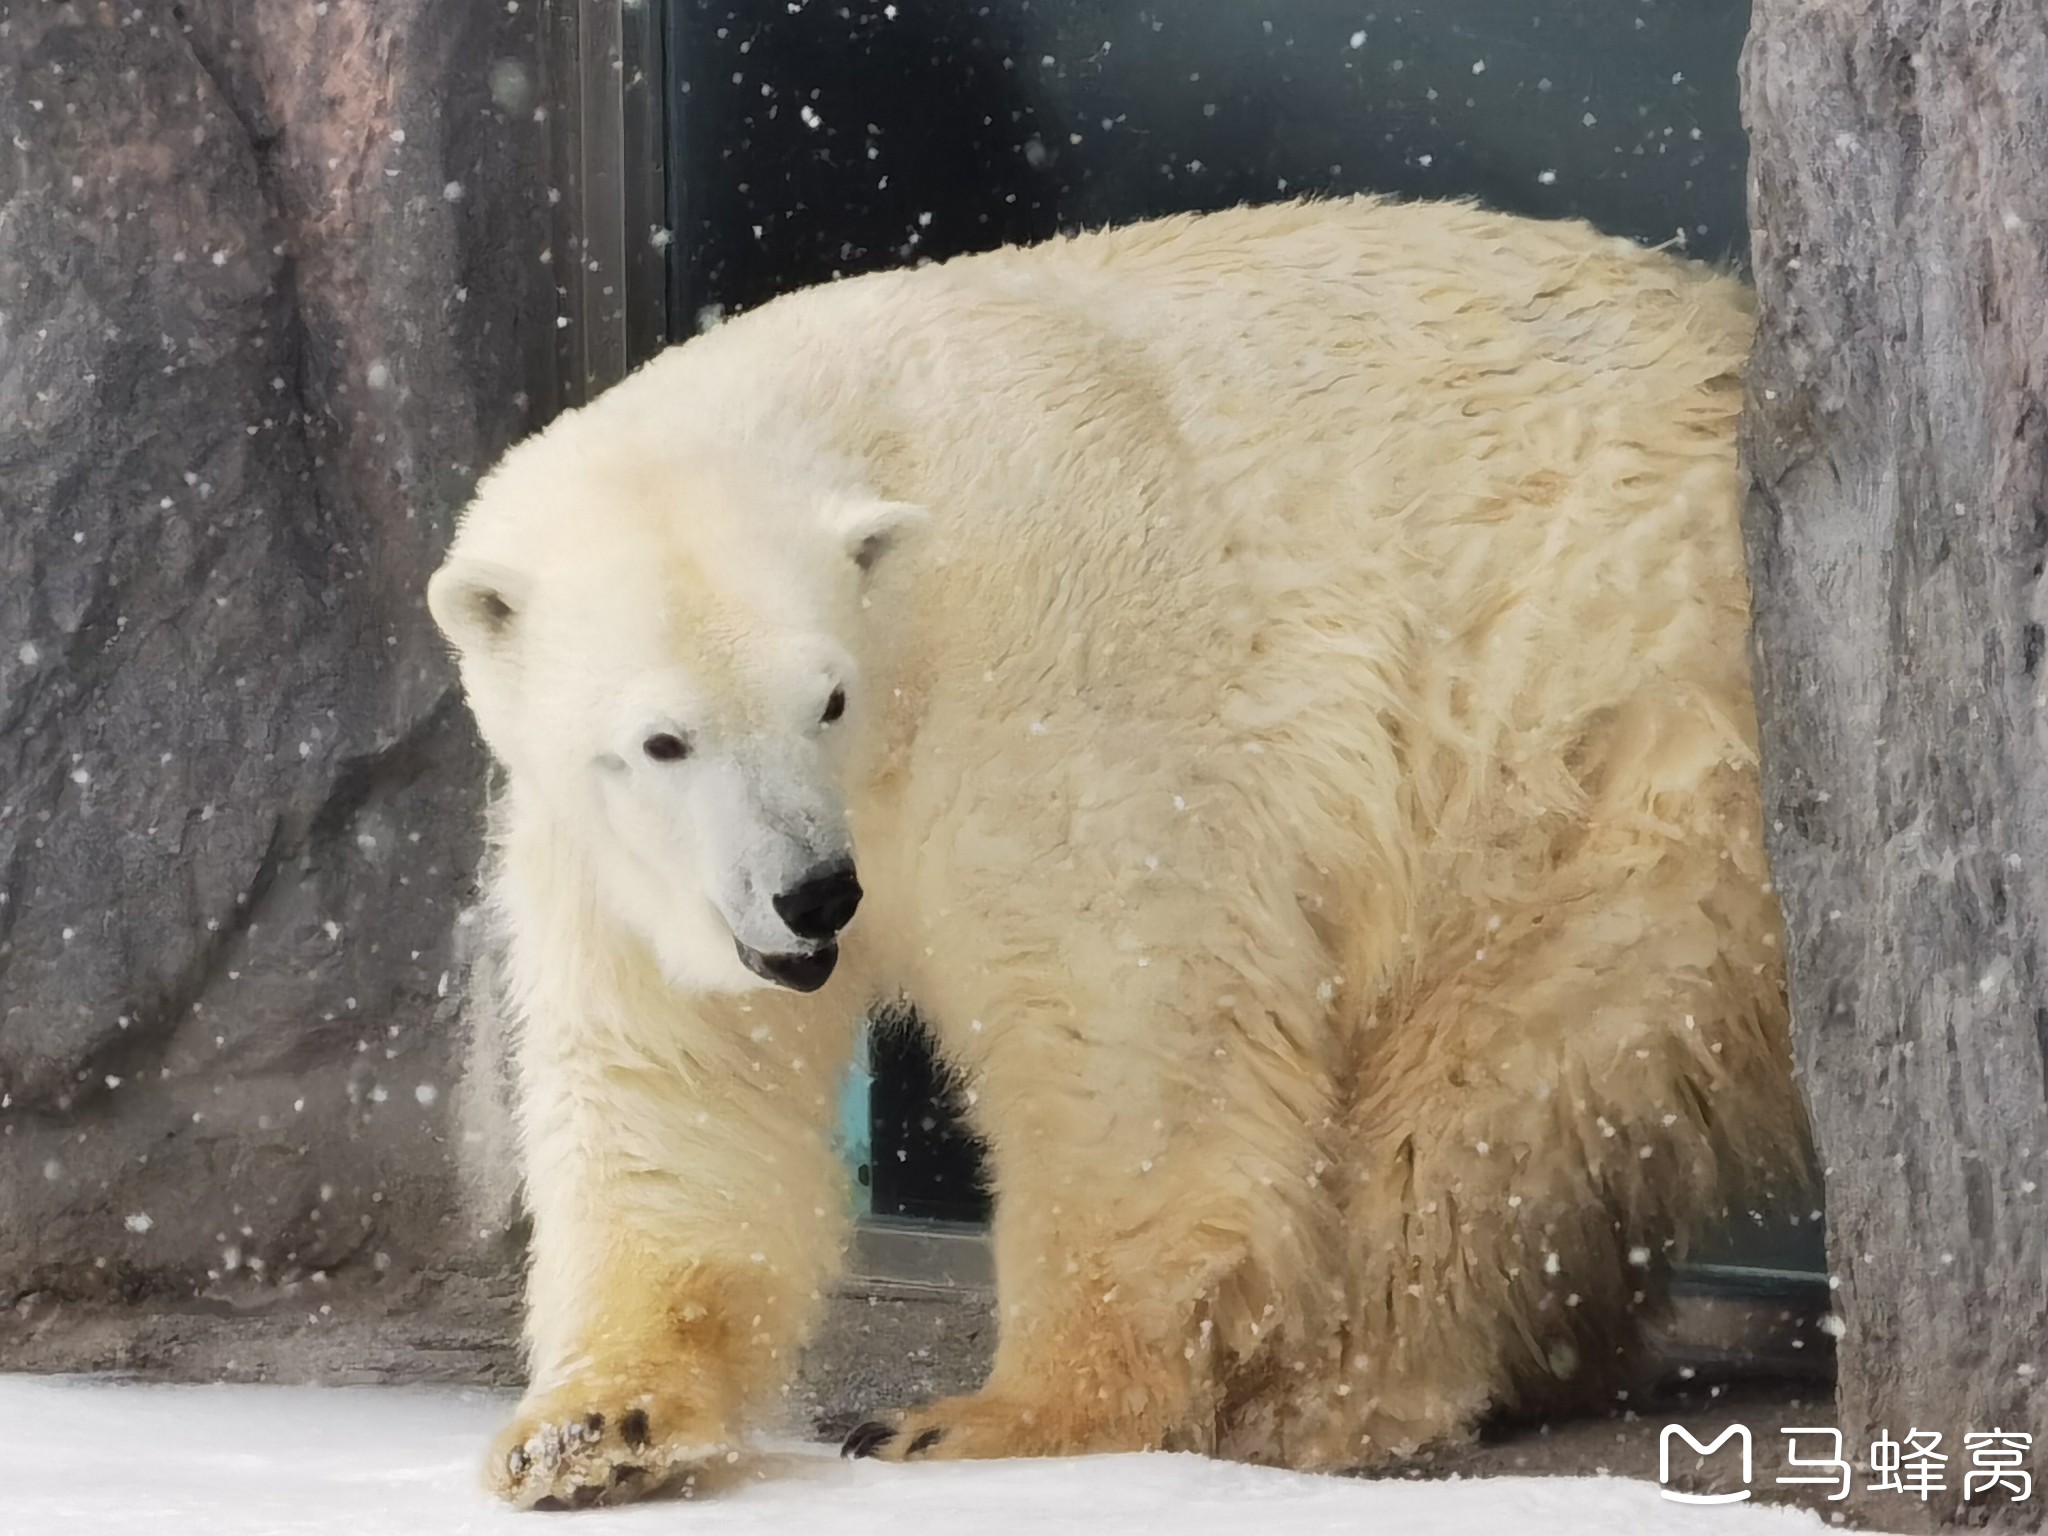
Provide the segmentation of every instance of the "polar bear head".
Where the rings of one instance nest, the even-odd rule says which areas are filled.
[[[602,904],[646,939],[674,984],[697,990],[736,990],[770,983],[809,992],[827,981],[861,894],[841,785],[850,739],[862,727],[861,608],[875,568],[924,517],[919,509],[877,497],[832,470],[687,448],[643,431],[600,430],[585,411],[514,450],[483,484],[427,594],[433,617],[456,649],[466,692],[484,738],[508,772],[514,818],[535,809],[571,840]]]

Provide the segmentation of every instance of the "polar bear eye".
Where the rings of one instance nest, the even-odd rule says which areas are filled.
[[[829,725],[842,717],[845,711],[847,703],[846,695],[843,688],[835,688],[829,698],[822,714],[822,723]]]
[[[658,733],[647,738],[643,744],[643,750],[648,758],[659,763],[671,763],[681,761],[689,756],[690,749],[688,743],[681,737],[671,733]]]

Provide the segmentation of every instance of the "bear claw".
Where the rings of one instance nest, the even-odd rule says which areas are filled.
[[[859,1459],[874,1457],[898,1436],[895,1427],[870,1419],[858,1425],[846,1436],[841,1449],[842,1456]]]
[[[941,1426],[931,1426],[920,1433],[910,1442],[905,1451],[906,1457],[916,1456],[938,1444],[945,1436],[946,1430]]]

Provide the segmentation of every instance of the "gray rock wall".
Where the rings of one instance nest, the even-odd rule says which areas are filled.
[[[1786,915],[1794,1041],[1826,1180],[1830,1266],[1843,1318],[1838,1423],[1854,1448],[1916,1428],[1944,1434],[1948,1490],[1923,1504],[1874,1494],[1860,1513],[1892,1530],[1939,1521],[2036,1531],[2040,1506],[1999,1496],[1961,1507],[1968,1434],[2004,1430],[2048,1442],[2048,763],[2048,697],[2042,673],[2048,587],[2048,11],[1950,0],[1758,0],[1745,73],[1759,326],[1743,439],[1752,485],[1747,507],[1768,841]]]
[[[179,1306],[318,1310],[312,1292],[413,1305],[448,1276],[501,1292],[504,1245],[457,1218],[452,1121],[462,906],[472,882],[483,766],[420,588],[477,473],[546,406],[555,330],[530,6],[429,4],[427,0],[123,0],[117,4],[0,0],[0,291],[0,1303],[18,1340],[73,1302],[112,1295]]]

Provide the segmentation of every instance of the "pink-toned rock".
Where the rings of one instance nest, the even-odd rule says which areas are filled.
[[[323,1270],[386,1284],[470,1256],[476,1234],[456,1231],[446,1128],[454,1067],[455,923],[476,863],[478,762],[420,588],[475,474],[529,424],[527,379],[552,360],[545,203],[531,103],[493,100],[493,67],[531,78],[531,12],[410,0],[140,0],[124,5],[0,2],[0,339],[0,1167],[0,1294],[241,1293]]]

